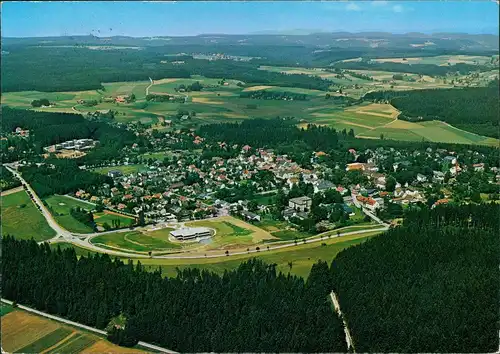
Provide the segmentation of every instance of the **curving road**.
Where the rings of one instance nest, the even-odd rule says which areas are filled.
[[[103,248],[91,243],[91,239],[97,236],[110,233],[123,232],[129,232],[133,230],[147,230],[149,227],[140,227],[130,228],[87,234],[73,233],[61,227],[56,221],[32,188],[22,177],[22,176],[9,165],[5,164],[6,168],[24,184],[33,196],[33,201],[39,206],[42,213],[51,228],[55,230],[57,235],[53,238],[44,242],[52,243],[63,242],[67,242],[95,252],[105,253],[121,257],[134,258],[176,259],[198,259],[227,257],[257,253],[264,253],[268,251],[292,247],[300,247],[301,244],[307,244],[324,241],[324,237],[331,233],[330,238],[334,238],[339,237],[387,230],[388,226],[382,222],[371,213],[366,213],[370,216],[381,223],[381,227],[334,234],[334,231],[328,231],[309,238],[296,243],[292,242],[283,244],[272,244],[256,245],[256,247],[262,247],[262,249],[243,250],[225,253],[227,251],[217,251],[207,252],[206,255],[182,255],[178,254],[164,255],[154,255],[150,256],[143,254],[132,253],[125,250],[121,251]]]
[[[50,227],[57,233],[56,238],[62,237],[67,238],[71,237],[71,233],[67,230],[61,227],[55,220],[52,215],[49,211],[45,206],[42,201],[28,183],[24,180],[20,174],[9,165],[6,164],[5,167],[17,178],[24,184],[31,193],[33,197],[33,202],[38,206],[39,206],[42,214],[45,218]]]

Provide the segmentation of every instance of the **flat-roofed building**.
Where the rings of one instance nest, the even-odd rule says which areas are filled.
[[[170,232],[171,236],[179,240],[189,240],[197,238],[206,237],[210,237],[212,236],[212,232],[209,228],[201,227],[186,227],[188,228],[183,228],[176,230]]]
[[[312,199],[306,196],[302,196],[302,197],[293,198],[289,200],[289,207],[294,209],[294,210],[303,212],[309,210],[312,204]]]

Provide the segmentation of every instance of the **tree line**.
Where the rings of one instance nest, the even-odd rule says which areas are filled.
[[[130,260],[127,264],[104,253],[77,258],[74,249],[53,249],[47,244],[38,245],[35,241],[22,241],[8,236],[3,239],[2,280],[2,296],[6,298],[31,307],[97,328],[105,329],[117,315],[126,318],[125,327],[112,329],[109,338],[121,344],[134,345],[139,339],[181,352],[346,352],[346,345],[341,321],[332,308],[328,296],[330,289],[330,274],[328,265],[323,261],[314,265],[308,279],[276,272],[276,265],[253,259],[240,264],[237,269],[220,275],[205,270],[193,269],[178,270],[176,278],[164,278],[160,270],[148,271],[139,262],[134,266]]]
[[[433,209],[423,208],[419,209],[411,208],[404,216],[403,225],[390,230],[379,237],[373,238],[358,246],[346,249],[337,255],[331,266],[333,288],[339,296],[340,305],[353,337],[356,351],[363,352],[492,352],[498,349],[498,335],[500,320],[498,306],[500,302],[499,257],[500,239],[497,234],[500,226],[498,217],[500,210],[498,205],[469,205],[458,206],[439,206]]]
[[[261,99],[268,100],[296,100],[303,101],[307,100],[307,94],[300,94],[286,91],[282,92],[263,90],[258,90],[256,91],[244,91],[240,93],[240,97],[243,98]]]

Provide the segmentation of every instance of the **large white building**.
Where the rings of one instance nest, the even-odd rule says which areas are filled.
[[[170,232],[171,236],[172,236],[178,240],[189,240],[197,238],[206,237],[208,237],[212,236],[212,232],[209,228],[201,227],[185,227],[187,228],[183,228],[176,230]]]

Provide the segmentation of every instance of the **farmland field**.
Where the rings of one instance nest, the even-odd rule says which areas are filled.
[[[429,126],[421,125],[405,129],[389,123],[400,113],[391,106],[382,104],[362,104],[345,108],[324,98],[327,92],[316,90],[268,85],[251,85],[240,87],[237,80],[226,80],[227,85],[220,85],[220,79],[212,79],[194,75],[190,79],[168,78],[154,81],[154,85],[150,89],[150,93],[171,94],[186,96],[186,103],[172,102],[154,102],[145,100],[145,88],[150,84],[149,80],[130,82],[104,83],[105,91],[99,90],[76,92],[46,93],[33,91],[19,92],[8,92],[2,95],[2,103],[10,106],[29,108],[33,99],[47,97],[56,104],[54,107],[38,109],[44,111],[72,112],[72,107],[82,113],[108,109],[115,111],[115,120],[122,123],[138,121],[153,125],[155,129],[165,130],[192,127],[202,124],[216,123],[254,118],[294,117],[302,121],[301,126],[311,123],[330,126],[338,130],[353,130],[359,138],[379,138],[383,134],[384,138],[413,141],[454,142],[469,144],[495,145],[499,142],[442,125]],[[371,81],[354,77],[345,73],[345,78],[337,79],[334,74],[318,68],[297,68],[262,66],[262,70],[320,76],[342,86],[343,95],[356,99],[371,91],[384,90],[406,90],[432,88],[452,88],[451,79],[447,81],[442,78],[433,78],[425,75],[405,74],[417,81],[412,82],[408,81],[392,80],[395,72],[360,70],[352,71],[371,77]],[[240,97],[240,92],[263,90],[282,92],[293,92],[307,95],[307,100],[301,101],[266,100]],[[132,93],[136,94],[136,102],[127,103],[101,102],[96,107],[85,107],[76,103],[78,99],[94,99]],[[113,169],[120,170],[126,174],[136,172],[145,167],[141,165],[98,168],[96,172],[104,174]],[[478,77],[470,78],[472,84],[483,85],[499,74],[494,71],[480,73]],[[205,85],[202,91],[182,92],[174,92],[180,84],[188,85],[197,81]],[[180,121],[176,116],[179,110],[195,112],[195,116],[185,121]],[[172,120],[172,129],[157,125],[161,118]],[[454,80],[464,79],[468,76],[462,75],[454,78]],[[161,154],[152,154],[152,158],[162,158]],[[330,92],[330,96],[337,96],[341,93]],[[331,86],[336,90],[341,86]]]
[[[54,195],[44,199],[48,206],[54,218],[61,226],[69,231],[77,233],[92,233],[93,229],[77,220],[71,216],[70,211],[71,208],[79,207],[88,211],[95,209],[93,205],[86,203],[82,201],[78,201],[68,197],[59,195]]]
[[[2,324],[1,328],[2,340],[2,349],[11,353],[78,353],[82,352],[95,353],[139,353],[144,351],[137,348],[125,348],[117,346],[98,336],[60,323],[19,310],[15,310],[2,316]]]
[[[37,241],[41,241],[49,239],[55,236],[56,232],[48,225],[45,219],[35,206],[25,191],[21,191],[0,197],[2,208],[1,223],[3,236],[9,234],[21,239],[29,239],[33,238]]]
[[[425,141],[484,145],[494,146],[498,146],[499,142],[497,139],[485,137],[461,130],[440,121],[430,121],[418,123],[398,120],[381,127],[360,133],[357,137],[379,138],[383,134],[384,138],[389,139],[415,141]]]

